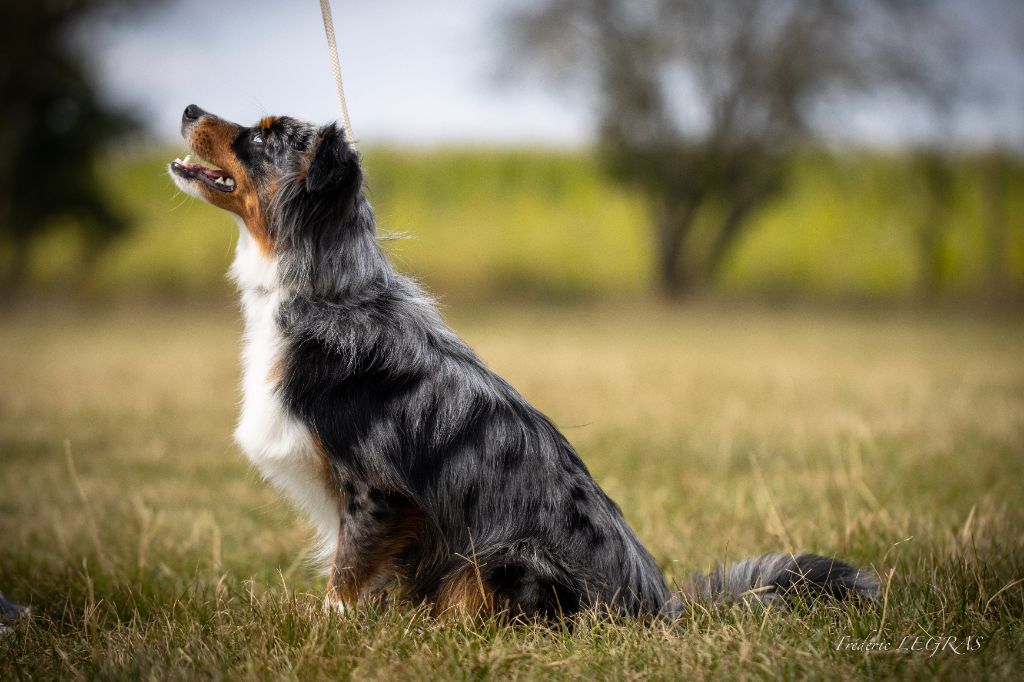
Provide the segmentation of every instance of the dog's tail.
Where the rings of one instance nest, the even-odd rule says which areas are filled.
[[[810,602],[823,598],[846,599],[851,597],[869,600],[876,600],[881,594],[879,581],[873,574],[834,558],[806,553],[801,555],[783,554],[770,554],[749,558],[730,565],[718,565],[710,573],[695,575],[689,584],[684,586],[679,596],[683,603],[694,602],[762,603],[803,601]]]

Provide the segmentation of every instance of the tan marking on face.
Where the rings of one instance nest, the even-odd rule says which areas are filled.
[[[222,192],[209,187],[200,181],[195,183],[203,197],[211,204],[240,216],[254,240],[262,251],[269,255],[273,250],[274,245],[267,227],[267,222],[255,183],[230,147],[241,128],[235,124],[217,118],[205,116],[198,121],[189,134],[188,145],[197,155],[221,168],[233,177],[236,183],[234,192]]]
[[[259,127],[266,129],[271,127],[276,120],[276,117],[272,116],[266,116],[261,119],[259,123]]]

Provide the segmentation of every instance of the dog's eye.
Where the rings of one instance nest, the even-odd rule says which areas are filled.
[[[252,143],[256,145],[264,145],[264,140],[262,132],[254,132],[251,139]]]

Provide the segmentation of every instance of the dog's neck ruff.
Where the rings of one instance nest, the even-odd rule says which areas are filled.
[[[240,220],[240,235],[235,259],[229,273],[240,289],[245,328],[242,352],[242,407],[234,438],[249,459],[259,470],[262,476],[287,495],[309,518],[316,530],[320,558],[332,553],[337,542],[339,517],[337,497],[325,483],[323,462],[308,429],[290,413],[282,401],[278,386],[285,357],[285,338],[278,320],[278,312],[285,295],[280,283],[277,257],[264,253],[250,235]]]

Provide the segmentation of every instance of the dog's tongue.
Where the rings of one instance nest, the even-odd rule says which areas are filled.
[[[225,178],[229,177],[227,173],[221,170],[206,167],[199,164],[189,164],[189,170],[198,171],[212,179]]]
[[[192,172],[199,172],[212,179],[229,177],[227,173],[221,170],[207,167],[199,163],[183,163],[182,165]]]
[[[186,155],[185,159],[180,164],[191,172],[200,172],[212,179],[230,177],[227,173],[221,170],[207,167],[200,163],[190,162],[190,155]]]

